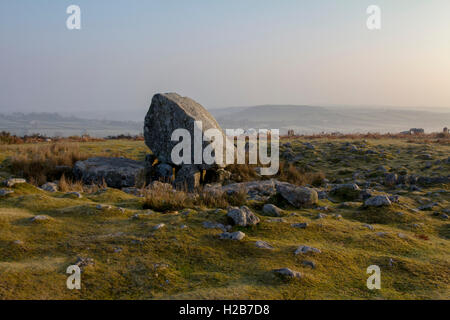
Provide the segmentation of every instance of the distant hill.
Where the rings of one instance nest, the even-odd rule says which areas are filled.
[[[450,112],[444,112],[368,107],[330,107],[283,105],[264,105],[249,107],[237,107],[208,110],[215,116],[222,128],[239,128],[248,129],[253,128],[280,129],[282,133],[286,133],[288,129],[293,129],[298,133],[306,134],[326,132],[358,133],[375,132],[384,133],[388,132],[397,133],[414,127],[424,128],[426,132],[440,132],[444,126],[450,127]],[[57,113],[13,113],[9,114],[0,114],[0,131],[6,131],[19,135],[38,133],[50,136],[64,136],[88,134],[94,137],[104,137],[110,135],[127,134],[136,135],[142,133],[143,127],[143,121],[124,121],[89,119],[71,116],[63,116]]]
[[[13,113],[11,114],[0,114],[0,131],[5,131],[20,135],[29,135],[35,133],[42,134],[48,136],[60,136],[64,137],[74,135],[88,134],[94,137],[104,137],[109,135],[126,134],[136,135],[142,133],[143,127],[143,122],[129,121],[114,121],[106,120],[84,119],[76,117],[65,117],[55,113],[31,113],[27,114],[21,113]]]
[[[326,107],[279,105],[265,105],[261,106],[228,108],[210,110],[223,128],[241,128],[245,129],[254,128],[280,129],[283,133],[292,128],[299,133],[340,132],[344,133],[361,132],[378,132],[382,133],[391,132],[395,133],[417,127],[423,128],[428,132],[434,132],[441,131],[444,126],[450,127],[450,112],[444,113],[402,109],[396,109],[365,107],[358,108],[348,107]]]

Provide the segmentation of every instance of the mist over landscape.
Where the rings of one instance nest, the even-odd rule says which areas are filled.
[[[409,130],[411,128],[423,128],[427,132],[441,132],[442,128],[450,126],[450,112],[444,109],[429,111],[417,109],[377,107],[328,107],[284,105],[262,105],[264,106],[215,108],[209,110],[223,128],[232,129],[236,128],[249,129],[280,129],[281,134],[286,134],[288,129],[293,129],[298,134],[339,133],[396,133]],[[107,118],[94,113],[80,113],[76,116],[53,113],[10,113],[0,114],[0,129],[18,135],[28,135],[36,133],[48,136],[66,136],[87,134],[96,137],[124,134],[137,135],[142,133],[143,125],[143,119],[148,107],[141,110],[133,110],[126,115],[109,114]]]

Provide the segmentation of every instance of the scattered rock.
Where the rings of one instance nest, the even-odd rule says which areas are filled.
[[[227,216],[232,220],[235,225],[246,227],[247,226],[252,226],[257,224],[261,221],[260,220],[248,207],[244,206],[243,206],[239,208],[235,207],[230,207],[228,210]]]
[[[306,254],[310,252],[318,253],[322,253],[321,252],[320,250],[316,248],[303,245],[297,248],[295,252],[295,255],[302,254]]]
[[[95,265],[95,263],[94,259],[90,258],[88,258],[78,257],[76,263],[75,261],[75,265],[77,265],[82,270],[86,267]]]
[[[165,224],[163,223],[161,223],[153,227],[153,230],[157,230],[161,229],[165,227]]]
[[[438,206],[438,203],[428,203],[430,204],[423,205],[418,208],[419,210],[424,211],[429,211],[433,210],[434,207]]]
[[[364,202],[364,206],[367,207],[374,207],[391,206],[392,204],[388,196],[384,195],[380,196],[375,196],[368,199]]]
[[[316,267],[316,266],[315,262],[306,260],[302,262],[303,265],[311,267],[313,269],[317,268]]]
[[[355,200],[359,198],[360,198],[361,193],[361,189],[359,188],[357,184],[341,184],[336,186],[331,190],[330,194],[334,196],[336,196],[345,200]]]
[[[10,188],[17,184],[22,184],[26,183],[26,181],[25,179],[17,178],[11,178],[7,180],[4,183],[5,186]]]
[[[219,235],[220,239],[227,240],[235,240],[239,241],[243,239],[245,237],[245,233],[244,233],[240,231],[236,231],[238,232],[228,233],[230,232],[225,232]]]
[[[318,200],[318,196],[317,192],[313,189],[305,187],[300,187],[287,183],[279,182],[276,186],[277,193],[278,191],[282,197],[295,207],[300,208],[306,206],[311,206],[317,204]]]
[[[44,215],[38,215],[32,218],[31,219],[32,222],[43,222],[51,220],[52,219],[48,216]]]
[[[81,194],[78,192],[68,192],[67,195],[72,196],[73,196],[79,199],[83,198]]]
[[[273,248],[273,246],[272,246],[266,242],[264,241],[257,241],[256,240],[255,245],[257,248],[266,249],[272,250]]]
[[[274,218],[272,219],[268,219],[267,222],[274,223],[285,223],[286,221],[282,218]]]
[[[124,187],[126,188],[122,188],[121,190],[126,193],[129,194],[136,196],[141,196],[142,194],[141,189],[134,187]]]
[[[373,226],[368,224],[366,224],[362,225],[372,231],[374,230],[374,227]]]
[[[292,269],[287,268],[283,268],[281,269],[277,269],[273,270],[273,272],[282,276],[290,278],[298,278],[298,279],[302,277],[302,275],[300,272],[291,270]]]
[[[219,229],[225,232],[230,230],[231,228],[231,226],[224,226],[223,224],[209,221],[205,221],[204,223],[203,221],[203,227],[209,229]]]
[[[303,229],[307,228],[308,224],[309,223],[295,223],[297,224],[293,224],[290,226],[297,228]]]
[[[99,210],[108,210],[112,209],[112,206],[108,205],[98,204],[97,206],[96,204],[96,209]]]
[[[272,216],[276,216],[278,217],[282,215],[282,210],[276,206],[272,204],[265,204],[263,207],[263,212],[268,215]]]
[[[1,189],[0,190],[0,196],[6,196],[6,195],[14,193],[15,192],[11,190]]]
[[[387,173],[385,176],[385,182],[384,180],[385,185],[391,187],[395,186],[398,182],[398,178],[397,174],[393,173]]]
[[[53,193],[53,192],[57,192],[58,190],[58,186],[54,183],[51,182],[47,182],[47,183],[41,186],[41,189],[45,191]]]

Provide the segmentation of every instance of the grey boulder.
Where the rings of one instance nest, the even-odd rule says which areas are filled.
[[[41,189],[48,192],[57,192],[58,190],[58,186],[54,183],[49,182],[41,186]]]
[[[293,278],[298,278],[298,279],[302,277],[302,275],[300,272],[292,270],[288,268],[283,268],[281,269],[277,269],[273,270],[273,272],[284,277]]]
[[[259,217],[256,216],[248,207],[244,206],[243,206],[239,208],[237,207],[230,207],[228,211],[227,216],[233,221],[234,225],[243,226],[241,227],[252,226],[258,224],[260,221]]]
[[[282,210],[276,206],[272,204],[265,204],[263,207],[263,212],[268,215],[271,216],[276,216],[278,217],[282,215]]]
[[[97,157],[95,158],[91,158],[84,161],[78,161],[75,165],[73,171],[75,178],[81,180],[86,184],[90,184],[94,183],[99,184],[104,180],[109,187],[118,188],[133,187],[142,183],[145,181],[145,166],[143,162],[141,162],[125,158],[115,158]]]
[[[310,206],[314,205],[318,203],[318,196],[317,192],[313,189],[305,187],[301,187],[286,183],[279,182],[276,186],[276,189],[279,194],[293,206],[299,208],[306,206]]]
[[[225,232],[219,235],[220,239],[227,240],[235,240],[239,241],[243,239],[245,236],[245,234],[243,232],[239,231],[231,233],[228,232]]]
[[[190,162],[185,164],[194,164],[194,154],[197,150],[194,146],[194,131],[201,133],[202,139],[206,130],[215,129],[219,131],[223,139],[222,152],[215,151],[216,160],[214,164],[207,164],[204,162],[197,164],[201,169],[207,169],[221,167],[218,163],[225,164],[226,154],[227,150],[226,145],[226,136],[213,116],[201,105],[188,97],[183,97],[175,93],[167,93],[154,95],[148,112],[145,119],[144,129],[145,143],[162,163],[174,164],[172,160],[172,150],[181,141],[172,141],[172,135],[176,129],[185,129],[190,133],[191,143],[191,149]],[[202,140],[202,152],[211,142]],[[202,124],[202,128],[195,129],[195,122],[199,120]],[[222,159],[218,158],[219,154],[222,154]]]
[[[381,196],[375,196],[368,199],[364,202],[364,206],[367,207],[374,207],[391,206],[392,204],[388,196],[384,195],[379,195]]]

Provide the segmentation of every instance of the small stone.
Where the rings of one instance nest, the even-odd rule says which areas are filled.
[[[180,226],[180,229],[187,229],[188,227],[188,226],[183,224],[183,225]]]
[[[389,196],[383,195],[385,196],[375,196],[368,199],[364,202],[364,206],[369,207],[374,207],[391,206],[392,204],[388,197]]]
[[[157,230],[161,229],[165,227],[165,225],[166,224],[162,223],[160,224],[159,224],[153,227],[153,230]]]
[[[17,178],[11,178],[7,180],[3,183],[8,187],[12,187],[17,184],[21,184],[26,183],[26,181],[25,179]]]
[[[94,259],[90,258],[88,258],[78,257],[76,263],[75,261],[75,265],[76,265],[82,269],[89,266],[95,265]]]
[[[50,217],[43,215],[38,215],[32,218],[31,219],[32,222],[39,222],[46,221],[50,220]]]
[[[272,219],[268,219],[267,222],[274,223],[284,223],[286,222],[285,219],[281,218],[276,218]]]
[[[41,186],[41,189],[45,191],[53,193],[58,191],[58,187],[55,183],[49,182]]]
[[[72,196],[73,196],[80,199],[82,198],[82,195],[78,192],[70,192],[66,194]]]
[[[14,243],[12,244],[20,246],[24,245],[24,242],[20,240],[16,240],[12,242]]]
[[[319,219],[323,219],[327,217],[327,215],[322,213],[319,213],[316,218]]]
[[[273,270],[273,272],[282,276],[292,278],[298,278],[298,279],[302,277],[302,275],[300,272],[291,270],[292,269],[287,268],[283,268],[281,269],[277,269]]]
[[[362,225],[372,231],[374,230],[374,227],[373,226],[368,224],[366,224]]]
[[[406,239],[408,237],[406,235],[402,233],[398,233],[398,237],[402,239]]]
[[[303,265],[311,267],[313,269],[315,269],[316,265],[315,262],[306,260],[302,262]]]
[[[389,267],[393,267],[394,263],[395,263],[393,259],[391,258],[389,258],[389,262],[388,263]]]
[[[299,246],[295,252],[295,255],[302,254],[306,254],[310,252],[318,253],[322,253],[321,252],[320,250],[316,248],[303,245],[301,246]]]
[[[443,219],[446,220],[450,219],[449,218],[449,216],[447,214],[443,213],[439,216]]]
[[[295,228],[305,229],[308,225],[308,223],[298,223],[290,225]]]
[[[282,210],[276,206],[272,204],[265,204],[263,207],[263,212],[267,214],[272,216],[276,216],[278,217],[282,215]]]
[[[272,246],[266,242],[264,241],[257,241],[256,240],[255,245],[257,248],[266,249],[272,250],[273,248],[273,246]]]
[[[422,211],[426,211],[433,210],[433,208],[437,206],[439,204],[435,203],[428,203],[430,204],[423,205],[418,208],[418,209]]]
[[[0,196],[6,196],[6,195],[14,193],[15,192],[11,190],[1,189],[0,190]]]
[[[261,221],[260,220],[248,207],[244,206],[243,206],[239,208],[235,207],[230,207],[228,211],[227,216],[233,221],[235,225],[246,227],[247,226],[252,226],[257,224]]]
[[[107,210],[112,209],[112,206],[108,205],[98,204],[96,207],[96,209],[101,210]]]
[[[219,229],[225,232],[228,231],[226,227],[223,224],[209,221],[205,221],[204,223],[203,221],[203,227],[207,229]]]
[[[244,233],[240,231],[236,231],[238,232],[228,233],[230,232],[225,232],[219,235],[220,239],[229,240],[235,240],[239,241],[243,239],[245,237],[245,233]]]

